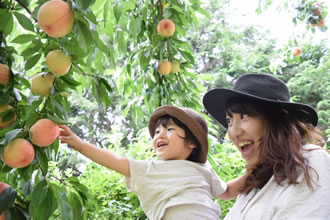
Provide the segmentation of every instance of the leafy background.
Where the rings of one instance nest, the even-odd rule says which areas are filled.
[[[190,107],[202,113],[209,123],[210,131],[209,140],[210,144],[209,161],[220,177],[226,181],[234,178],[244,172],[244,163],[235,149],[228,140],[224,129],[211,119],[202,107],[201,100],[207,90],[219,86],[229,88],[236,77],[247,72],[264,72],[274,74],[285,81],[291,90],[292,100],[310,104],[319,111],[319,126],[324,133],[325,139],[324,147],[329,149],[330,137],[330,56],[328,39],[316,40],[319,34],[327,31],[327,27],[310,27],[309,22],[322,18],[327,19],[328,7],[321,1],[322,17],[313,16],[313,0],[286,0],[276,1],[292,18],[286,22],[305,27],[303,32],[290,37],[282,44],[263,27],[255,25],[234,25],[230,23],[233,13],[230,0],[211,0],[204,2],[197,0],[182,1],[170,0],[149,1],[121,0],[67,0],[74,12],[75,20],[73,31],[64,37],[54,38],[47,36],[39,27],[36,19],[38,10],[46,0],[31,1],[25,0],[1,0],[0,5],[0,62],[9,66],[12,76],[9,85],[0,87],[0,104],[11,104],[17,113],[17,120],[8,128],[0,130],[0,151],[15,137],[29,138],[29,128],[37,119],[46,117],[60,124],[68,124],[79,136],[93,144],[136,159],[154,157],[146,127],[149,115],[160,105],[169,104]],[[19,169],[12,169],[0,161],[0,181],[11,185],[12,190],[0,195],[0,212],[5,209],[9,219],[146,219],[136,196],[126,190],[123,177],[80,156],[69,147],[60,145],[58,140],[50,146],[42,149],[35,146],[36,157],[30,166]],[[45,57],[52,49],[62,49],[71,57],[73,66],[66,76],[56,78],[50,96],[45,98],[31,94],[31,78],[34,74],[49,71],[45,63]],[[181,64],[181,72],[163,77],[156,72],[158,61],[164,59],[178,59]],[[170,18],[176,25],[175,35],[165,40],[157,34],[156,27],[162,18]],[[264,13],[276,3],[270,0],[261,0],[255,13]],[[222,207],[222,218],[235,201],[217,201]],[[297,57],[291,56],[292,47],[300,47],[303,53]]]

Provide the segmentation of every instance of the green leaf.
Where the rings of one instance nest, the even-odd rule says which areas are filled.
[[[8,11],[7,10],[3,11],[4,10],[0,11],[0,31],[4,31],[2,32],[6,35],[9,35],[12,31],[14,23],[12,13],[8,13]]]
[[[81,197],[82,195],[83,199],[87,199],[88,197],[88,188],[84,185],[78,182],[74,181],[70,181],[71,184],[74,189],[77,190],[77,191],[80,195]]]
[[[206,16],[206,18],[210,19],[211,17],[210,13],[206,11],[201,8],[199,8],[198,11],[199,13],[205,16]]]
[[[80,220],[84,219],[84,215],[85,207],[83,205],[83,201],[82,203],[81,199],[77,193],[71,192],[70,191],[68,198],[70,205],[71,205],[74,218],[72,219],[76,220]]]
[[[113,10],[115,18],[117,22],[118,23],[121,16],[122,10],[122,4],[120,0],[116,0],[114,3],[114,5]]]
[[[26,49],[21,52],[21,56],[26,57],[27,57],[34,54],[39,51],[39,48],[35,47],[27,47]]]
[[[137,17],[135,20],[135,26],[136,36],[138,36],[140,34],[141,30],[142,23],[141,18]]]
[[[29,18],[28,19],[25,15],[18,12],[14,12],[14,14],[20,24],[24,29],[34,32],[34,26]]]
[[[89,29],[89,27],[87,27],[85,23],[80,20],[78,20],[76,21],[76,25],[78,28],[78,39],[80,43],[81,48],[86,52],[88,51],[88,48],[90,48],[92,42],[92,37],[91,33]]]
[[[13,93],[15,96],[16,100],[20,102],[21,100],[22,102],[22,97],[19,90],[15,88],[13,89]]]
[[[136,7],[135,1],[131,0],[127,1],[121,1],[122,7],[122,12],[124,13],[129,10],[134,10]]]
[[[25,64],[25,70],[28,70],[35,66],[37,64],[41,57],[41,54],[37,54],[27,60]]]
[[[29,215],[28,211],[19,206],[15,206],[13,207],[12,207],[6,210],[6,219],[19,220],[24,220],[29,219],[30,216]]]
[[[69,123],[65,120],[63,120],[59,118],[49,114],[47,114],[47,118],[51,120],[57,124],[67,124]]]
[[[36,37],[35,35],[29,34],[23,34],[18,36],[11,42],[14,43],[22,44],[26,43],[31,42],[31,40],[35,39]]]
[[[135,21],[134,17],[131,17],[129,21],[129,31],[135,38],[137,36],[136,25],[135,26]]]
[[[123,53],[125,53],[127,48],[125,40],[124,32],[123,31],[119,31],[118,30],[117,35],[118,49]]]
[[[10,131],[11,132],[6,133],[5,138],[6,141],[8,141],[8,143],[12,140],[17,137],[17,135],[24,129],[20,128],[19,129],[15,129]]]
[[[43,181],[39,182],[33,191],[31,196],[31,200],[29,209],[32,219],[37,220],[42,220],[49,219],[49,218],[56,208],[57,207],[57,203],[54,196],[54,192],[52,190],[48,185],[47,181],[45,180],[41,180]]]
[[[81,83],[73,79],[68,75],[64,75],[66,76],[63,76],[59,79],[61,79],[67,83],[69,85],[70,85],[74,87],[78,87],[77,86],[81,85]]]
[[[139,60],[142,71],[143,70],[147,68],[149,64],[149,59],[146,58],[148,57],[144,54],[146,54],[145,51],[142,50],[139,55]]]
[[[103,18],[106,22],[107,20],[107,19],[109,15],[109,10],[111,2],[109,1],[105,1],[104,3]]]
[[[88,8],[95,0],[94,1],[88,0],[77,0],[76,3],[77,1],[77,5],[79,5],[79,7],[83,10],[89,9]]]
[[[180,52],[184,58],[192,64],[195,64],[195,61],[193,55],[191,53],[184,49],[179,49]]]
[[[55,193],[56,198],[58,202],[61,214],[62,219],[70,220],[73,219],[73,214],[72,207],[68,200],[67,194],[68,194],[65,188],[61,188],[58,186],[54,184],[51,184],[51,186]]]
[[[11,109],[7,109],[9,110],[6,110],[0,113],[0,115],[2,122],[7,122],[11,120],[12,120],[12,119],[15,115],[14,111]]]
[[[43,148],[41,148],[37,147],[35,153],[36,151],[36,158],[40,166],[44,173],[47,173],[48,171],[48,160],[49,160],[46,154],[44,153]]]
[[[10,187],[8,187],[4,189],[0,195],[0,213],[1,213],[5,210],[12,206],[13,206],[14,202],[16,198],[17,193],[15,192],[17,191]]]
[[[172,7],[171,8],[175,10],[177,12],[181,14],[185,14],[184,13],[183,9],[178,6],[174,4],[170,6]]]

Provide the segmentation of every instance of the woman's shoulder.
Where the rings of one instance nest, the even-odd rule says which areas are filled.
[[[302,147],[303,151],[303,154],[307,156],[319,156],[323,155],[325,158],[329,158],[330,160],[330,151],[317,145],[313,144],[307,144]]]
[[[312,144],[308,144],[303,146],[303,154],[309,161],[312,167],[317,166],[314,168],[316,168],[320,166],[324,168],[325,167],[330,167],[330,155],[329,151],[317,145]]]

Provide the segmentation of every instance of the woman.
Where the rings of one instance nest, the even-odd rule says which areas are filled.
[[[317,113],[311,106],[299,103],[290,103],[290,94],[286,84],[274,76],[266,74],[245,74],[237,79],[232,90],[220,88],[211,90],[204,95],[203,102],[206,109],[220,124],[227,128],[228,135],[232,143],[238,148],[246,162],[248,176],[235,203],[227,215],[225,220],[239,220],[243,219],[264,220],[270,219],[275,220],[281,219],[285,220],[292,219],[324,220],[330,218],[330,157],[327,151],[314,144],[323,140],[319,134],[316,127],[318,120]]]

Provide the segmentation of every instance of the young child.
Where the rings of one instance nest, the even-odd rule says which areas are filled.
[[[77,136],[65,125],[61,125],[60,142],[68,144],[87,157],[99,164],[123,174],[126,178],[126,183],[128,190],[136,193],[140,201],[142,207],[147,216],[150,220],[169,219],[219,219],[220,207],[212,198],[215,197],[222,199],[231,199],[238,195],[241,186],[245,180],[245,176],[239,177],[238,179],[225,183],[215,173],[207,162],[208,146],[208,129],[207,124],[203,117],[191,109],[181,107],[169,106],[160,106],[151,116],[148,127],[152,140],[153,147],[156,154],[160,160],[135,160],[119,156],[108,150],[94,146],[82,140]]]

